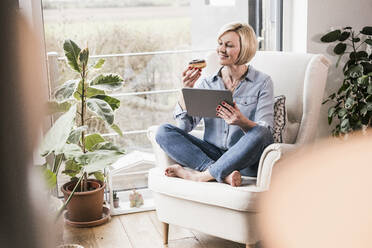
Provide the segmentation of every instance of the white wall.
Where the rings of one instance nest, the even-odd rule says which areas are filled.
[[[238,0],[232,1],[234,4],[230,6],[228,5],[224,6],[211,4],[206,6],[205,1],[199,0],[191,0],[191,26],[192,48],[195,49],[204,49],[215,48],[217,44],[217,34],[220,28],[226,23],[235,21],[248,22],[248,0]]]
[[[307,40],[307,4],[308,0],[284,0],[283,3],[283,51],[306,52]]]
[[[332,52],[334,45],[320,42],[319,40],[322,35],[328,32],[333,28],[338,28],[347,26],[351,26],[358,31],[363,27],[372,25],[372,0],[284,0],[286,6],[291,6],[284,10],[291,15],[284,18],[288,22],[284,22],[285,27],[284,38],[284,50],[289,51],[315,53],[321,53],[328,57],[332,62],[329,72],[324,99],[338,89],[343,80],[342,68],[344,64],[341,62],[339,68],[335,68],[335,66],[338,56],[332,56]],[[333,128],[328,126],[327,119],[327,113],[330,105],[327,104],[322,106],[320,118],[318,137],[324,137],[330,135]],[[289,18],[293,19],[288,23]]]

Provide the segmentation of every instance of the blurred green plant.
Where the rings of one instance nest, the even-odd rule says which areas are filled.
[[[323,103],[330,101],[334,103],[328,110],[328,122],[330,126],[336,116],[338,119],[338,123],[332,131],[333,136],[337,136],[357,130],[364,129],[371,126],[372,114],[372,55],[371,51],[372,43],[372,26],[366,26],[359,32],[355,32],[352,27],[346,27],[332,31],[321,37],[321,41],[327,43],[338,42],[333,51],[335,55],[339,56],[336,65],[338,67],[342,57],[348,54],[348,58],[343,68],[344,78],[343,82],[337,92],[330,95]]]
[[[65,166],[63,173],[69,176],[71,180],[77,180],[75,188],[63,207],[67,205],[73,194],[77,190],[82,192],[89,190],[87,181],[88,177],[93,176],[99,180],[104,181],[104,176],[103,171],[105,167],[113,163],[125,153],[122,149],[110,142],[106,141],[100,133],[87,133],[88,128],[86,124],[88,116],[86,111],[90,112],[89,118],[95,116],[101,119],[114,131],[123,136],[119,126],[114,123],[114,111],[119,108],[120,104],[119,100],[106,94],[106,92],[120,89],[123,85],[123,80],[119,75],[111,73],[107,74],[99,74],[90,80],[88,77],[89,72],[98,71],[103,65],[105,60],[101,59],[93,64],[89,64],[89,52],[88,48],[82,49],[72,40],[66,40],[63,45],[66,58],[68,64],[78,77],[67,81],[57,88],[54,94],[55,100],[49,103],[49,113],[54,114],[58,112],[66,112],[57,119],[57,120],[46,134],[40,148],[40,153],[43,157],[52,156],[52,164],[45,163],[43,167],[44,174],[47,179],[48,185],[52,188],[56,186],[56,179],[63,162]],[[80,185],[80,189],[76,188]]]

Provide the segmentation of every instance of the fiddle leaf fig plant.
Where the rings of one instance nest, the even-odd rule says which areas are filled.
[[[70,68],[76,72],[76,77],[63,83],[54,93],[54,101],[49,103],[49,114],[60,112],[64,112],[55,122],[54,124],[46,134],[40,148],[40,152],[43,157],[51,156],[53,163],[44,165],[44,173],[50,186],[55,186],[56,182],[56,178],[62,164],[64,164],[65,169],[61,172],[67,175],[73,180],[78,181],[73,191],[88,191],[87,182],[88,177],[93,176],[97,179],[103,181],[104,177],[103,171],[105,167],[113,163],[124,154],[123,150],[105,139],[103,135],[99,133],[90,133],[87,124],[88,118],[98,117],[122,137],[122,132],[119,127],[114,121],[114,111],[119,108],[120,104],[119,100],[106,94],[123,87],[123,80],[118,74],[99,74],[91,78],[87,76],[91,73],[96,73],[104,64],[103,58],[93,64],[89,64],[89,52],[88,48],[82,49],[72,40],[66,40],[63,45],[66,59]],[[78,184],[80,188],[77,189]]]
[[[328,123],[331,124],[335,117],[338,119],[338,123],[332,131],[333,136],[337,136],[357,130],[364,129],[371,126],[372,116],[372,55],[371,51],[372,45],[372,26],[365,26],[358,32],[354,31],[352,27],[346,27],[332,31],[321,37],[322,42],[330,43],[337,42],[333,50],[335,55],[339,56],[336,65],[338,67],[342,57],[347,55],[347,59],[343,68],[344,79],[338,91],[330,95],[323,103],[330,101],[334,104],[328,109]]]

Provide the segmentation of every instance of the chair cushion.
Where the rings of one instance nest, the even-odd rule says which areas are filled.
[[[273,133],[274,143],[283,143],[284,139],[283,137],[285,132],[285,127],[286,129],[288,119],[287,116],[285,105],[285,101],[286,99],[284,95],[280,95],[275,97],[274,106],[274,124]]]
[[[214,182],[196,182],[174,177],[168,177],[164,175],[164,168],[154,168],[149,171],[149,177],[148,179],[149,187],[152,191],[174,197],[206,204],[218,206],[240,211],[257,212],[258,191],[259,191],[256,185],[247,185],[239,187],[233,187],[227,184]]]

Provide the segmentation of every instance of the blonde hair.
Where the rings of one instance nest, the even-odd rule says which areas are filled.
[[[238,58],[235,64],[240,65],[242,65],[248,63],[254,56],[256,52],[258,45],[257,39],[255,33],[253,29],[250,25],[245,23],[233,22],[234,23],[229,23],[223,26],[219,31],[218,35],[218,39],[226,33],[229,32],[234,32],[239,35],[240,46],[240,50]]]

